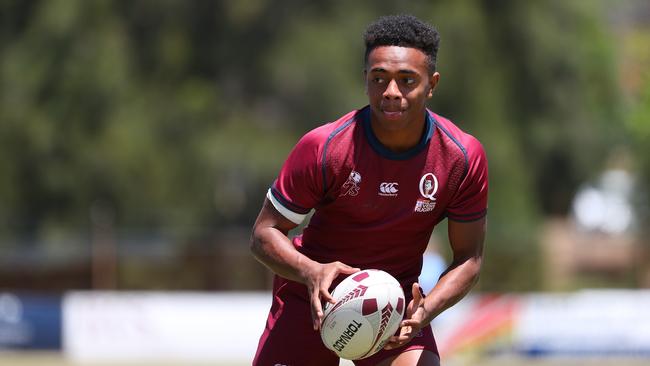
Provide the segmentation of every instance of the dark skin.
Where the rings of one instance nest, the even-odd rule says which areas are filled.
[[[364,76],[371,112],[371,126],[379,141],[390,150],[397,152],[405,151],[417,145],[422,135],[425,125],[426,100],[431,98],[439,79],[439,74],[428,69],[427,56],[419,49],[394,46],[381,46],[372,50],[368,56]],[[405,318],[402,322],[399,335],[391,337],[385,348],[391,349],[403,346],[439,314],[463,298],[478,280],[481,265],[486,222],[484,218],[473,222],[465,223],[449,220],[448,227],[449,240],[453,255],[453,261],[431,292],[424,297],[420,293],[419,285],[415,282],[410,289],[414,298],[407,307]],[[297,226],[283,216],[266,200],[254,226],[251,242],[251,249],[256,258],[280,276],[305,284],[309,293],[314,330],[319,330],[323,317],[322,302],[335,303],[328,289],[339,274],[347,275],[361,270],[339,262],[319,263],[312,260],[298,252],[287,237],[288,232]],[[385,360],[379,365],[439,365],[439,357],[430,351],[411,350]]]
[[[366,68],[364,72],[366,89],[371,111],[371,123],[373,131],[382,144],[392,151],[401,152],[412,148],[420,141],[425,125],[425,118],[426,100],[431,98],[440,76],[437,72],[429,73],[426,55],[422,51],[412,48],[392,46],[376,47],[368,56]]]

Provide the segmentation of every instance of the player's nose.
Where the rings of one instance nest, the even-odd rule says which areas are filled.
[[[385,92],[384,90],[383,97],[386,99],[392,100],[393,99],[398,99],[402,97],[398,86],[396,81],[393,79],[391,79],[387,86]]]

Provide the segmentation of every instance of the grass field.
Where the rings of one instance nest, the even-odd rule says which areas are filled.
[[[492,366],[643,366],[650,365],[650,358],[616,358],[598,359],[576,358],[543,358],[535,359],[511,357],[493,357],[491,358],[480,358],[449,360],[443,362],[443,366],[467,366],[471,365]],[[247,363],[159,363],[121,363],[117,364],[105,363],[74,363],[65,359],[60,353],[19,352],[0,352],[0,366],[155,366],[243,366]],[[348,362],[342,362],[341,366],[353,365]]]

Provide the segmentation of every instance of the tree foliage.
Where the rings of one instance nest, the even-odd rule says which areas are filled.
[[[537,228],[542,216],[566,213],[571,196],[580,182],[597,172],[610,146],[626,142],[611,41],[599,7],[590,1],[554,1],[476,0],[395,3],[387,1],[191,1],[25,0],[0,2],[0,235],[3,245],[11,245],[16,238],[40,238],[88,230],[91,210],[97,205],[110,208],[119,227],[177,228],[197,227],[216,232],[232,226],[251,226],[267,188],[293,144],[302,133],[366,103],[362,80],[362,33],[368,22],[383,14],[410,12],[436,25],[442,36],[439,63],[442,80],[429,107],[450,118],[482,141],[488,153],[491,176],[490,220],[484,289],[534,288],[538,283]],[[645,134],[646,102],[629,125]]]

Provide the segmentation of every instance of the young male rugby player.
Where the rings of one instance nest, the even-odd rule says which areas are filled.
[[[364,76],[369,105],[346,114],[337,120],[310,131],[297,143],[268,192],[253,229],[251,247],[256,258],[275,272],[272,307],[254,359],[254,365],[338,365],[340,359],[323,345],[318,331],[323,317],[323,301],[333,302],[330,291],[344,277],[361,269],[372,268],[387,271],[400,281],[407,297],[408,308],[400,329],[380,352],[366,359],[356,361],[356,365],[440,365],[440,360],[430,324],[436,316],[466,295],[479,277],[486,224],[488,178],[486,157],[479,142],[447,119],[428,110],[425,103],[432,95],[441,75],[435,70],[439,36],[435,29],[411,15],[381,17],[367,28],[364,38],[366,46]],[[425,297],[417,282],[422,264],[422,257],[433,229],[444,218],[448,218],[448,234],[453,260],[434,288]],[[316,211],[302,233],[291,241],[286,234],[301,223],[311,210]]]

